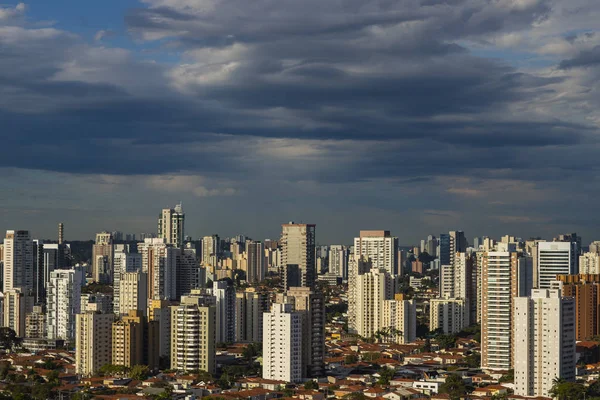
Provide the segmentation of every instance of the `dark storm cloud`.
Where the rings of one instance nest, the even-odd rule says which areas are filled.
[[[166,49],[183,52],[179,63],[146,62],[123,50],[91,46],[68,32],[24,26],[9,26],[0,38],[3,56],[0,60],[0,107],[4,130],[13,134],[0,151],[0,165],[84,173],[151,174],[187,172],[237,177],[262,176],[293,181],[359,181],[388,177],[400,182],[425,182],[433,176],[484,176],[496,170],[510,169],[505,178],[513,179],[549,164],[568,169],[572,162],[556,155],[568,148],[595,144],[595,127],[586,121],[570,121],[534,112],[539,99],[556,97],[556,86],[564,83],[567,78],[525,73],[504,62],[473,55],[465,41],[487,43],[496,35],[529,29],[532,23],[543,21],[551,11],[548,1],[512,0],[493,2],[465,1],[275,1],[217,0],[198,6],[203,2],[147,1],[149,8],[133,10],[125,17],[131,31],[145,41],[161,40]],[[279,139],[293,143],[279,150]]]
[[[583,68],[588,67],[594,67],[600,65],[600,45],[590,50],[585,51],[581,51],[578,55],[570,59],[566,59],[560,62],[559,67],[562,69],[567,69],[581,67]]]

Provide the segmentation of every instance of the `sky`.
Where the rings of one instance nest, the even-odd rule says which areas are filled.
[[[0,0],[0,229],[27,229],[40,238],[55,238],[58,222],[64,222],[66,240],[86,239],[103,230],[137,233],[155,231],[159,210],[182,202],[186,215],[186,234],[193,236],[245,234],[257,239],[278,237],[283,222],[316,223],[318,243],[348,243],[362,229],[389,229],[404,244],[418,243],[425,235],[463,229],[468,237],[505,235],[553,237],[561,233],[578,232],[586,243],[600,238],[599,128],[600,124],[600,2],[593,0],[300,0],[106,0],[99,2],[72,0],[36,0],[24,2]]]

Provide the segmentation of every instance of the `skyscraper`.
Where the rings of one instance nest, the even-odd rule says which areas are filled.
[[[263,320],[263,371],[262,376],[264,379],[279,380],[287,382],[301,382],[302,377],[302,323],[303,319],[301,313],[293,311],[293,305],[288,303],[284,304],[277,303],[273,304],[270,312],[264,313]]]
[[[139,253],[131,253],[129,250],[129,245],[119,244],[114,246],[113,266],[114,270],[113,275],[113,287],[114,309],[115,314],[119,315],[121,309],[120,304],[121,295],[120,295],[122,275],[126,273],[132,273],[141,271],[142,267],[142,255]]]
[[[551,281],[555,280],[557,275],[562,274],[577,274],[577,263],[578,259],[576,242],[539,242],[537,245],[536,261],[537,269],[537,281],[539,289],[549,289],[551,286]]]
[[[80,312],[81,290],[84,283],[84,273],[81,267],[69,270],[56,270],[51,272],[48,284],[47,303],[47,311],[46,315],[47,321],[47,333],[49,339],[62,339],[72,343],[75,338],[75,314]]]
[[[316,225],[312,224],[298,224],[291,222],[282,226],[282,234],[281,238],[282,250],[282,271],[284,288],[304,286],[305,287],[312,287],[316,279],[316,250],[315,233]]]
[[[24,294],[21,289],[17,288],[13,289],[10,289],[4,292],[3,305],[3,325],[1,326],[12,328],[16,333],[16,337],[22,337],[25,335],[26,315],[33,311],[34,304],[34,300],[33,296]]]
[[[383,316],[381,326],[379,329],[380,334],[382,334],[384,340],[396,343],[403,344],[413,342],[416,338],[416,328],[417,324],[416,315],[416,305],[415,301],[406,299],[403,294],[396,294],[393,299],[383,301]]]
[[[266,268],[265,257],[265,253],[264,244],[260,242],[251,241],[246,244],[247,260],[248,260],[247,267],[247,275],[246,280],[250,283],[257,283],[262,281],[265,277]]]
[[[521,271],[527,266],[525,258],[515,251],[515,246],[511,244],[498,244],[498,251],[484,253],[482,264],[482,318],[481,330],[482,340],[481,365],[483,369],[498,370],[510,370],[513,365],[512,347],[513,343],[512,329],[513,309],[513,298],[520,296],[526,296],[528,283],[523,281],[522,276],[528,276]]]
[[[192,289],[195,289],[199,287],[198,276],[199,263],[196,252],[196,249],[190,246],[178,249],[176,262],[177,278],[176,287],[177,285],[177,298],[190,293]]]
[[[394,293],[394,281],[388,270],[372,268],[370,271],[358,276],[356,280],[355,300],[356,308],[356,317],[355,328],[357,333],[363,337],[370,337],[384,326],[383,318],[383,314],[384,301],[393,299]]]
[[[227,343],[234,342],[235,338],[235,289],[230,280],[214,281],[213,284],[213,296],[215,297],[216,329],[216,339],[217,343]]]
[[[114,246],[112,234],[108,232],[102,232],[97,234],[96,235],[96,240],[93,246],[92,257],[92,277],[95,282],[109,284],[113,284],[113,264]]]
[[[158,222],[158,238],[162,238],[165,239],[166,243],[174,246],[180,248],[183,246],[185,214],[182,209],[182,205],[178,204],[172,209],[163,209],[159,215]]]
[[[4,242],[4,258],[3,291],[5,292],[14,289],[20,289],[24,295],[33,295],[35,282],[34,281],[34,259],[33,242],[30,237],[29,232],[24,230],[8,230]]]
[[[115,314],[120,315],[127,315],[131,310],[140,311],[144,317],[147,313],[147,308],[148,296],[147,291],[148,287],[147,278],[147,274],[142,272],[129,272],[121,274],[121,278],[119,284],[120,288],[119,293],[118,309],[115,301]]]
[[[166,239],[162,238],[150,239],[146,238],[144,243],[138,243],[138,250],[142,256],[142,272],[148,273],[148,298],[159,300],[177,300],[176,284],[177,280],[176,271],[176,266],[178,249],[166,244]]]
[[[236,293],[235,328],[235,342],[248,342],[253,343],[258,342],[262,342],[263,338],[263,313],[269,311],[269,297],[267,293],[260,292],[251,287],[246,289],[242,292]]]
[[[573,297],[575,306],[575,334],[576,340],[581,341],[589,340],[594,337],[600,335],[600,275],[582,275],[557,275],[557,281],[551,283],[553,289],[559,289],[564,297]]]
[[[357,259],[363,258],[366,260],[371,260],[372,267],[376,269],[383,269],[392,275],[400,274],[398,267],[398,259],[397,255],[398,243],[398,237],[392,237],[389,231],[379,231],[360,231],[360,236],[354,239],[354,257]]]
[[[202,240],[202,262],[204,266],[210,265],[215,266],[219,258],[220,252],[220,239],[218,235],[213,235],[211,236],[205,236]]]
[[[307,287],[291,287],[285,295],[278,295],[278,303],[289,303],[293,304],[295,312],[299,312],[302,316],[302,376],[310,378],[320,377],[324,375],[325,333],[325,309],[324,298],[322,294],[314,291]]]
[[[600,274],[600,254],[595,252],[587,252],[579,256],[579,269],[578,274]]]
[[[554,384],[555,379],[560,378],[570,382],[575,380],[576,355],[575,350],[575,310],[573,298],[563,298],[558,290],[533,289],[530,297],[519,297],[514,299],[514,318],[513,322],[515,394],[526,396],[543,396],[550,397],[550,392]]]
[[[329,273],[342,278],[344,280],[348,280],[348,262],[349,254],[346,246],[338,245],[331,245],[329,253]]]
[[[348,328],[350,333],[357,333],[357,312],[358,314],[357,301],[358,297],[357,284],[359,276],[364,274],[371,270],[372,265],[371,261],[360,258],[351,257],[349,261],[348,293]]]
[[[469,324],[469,312],[465,298],[443,298],[441,299],[431,299],[429,303],[430,305],[430,331],[441,329],[444,334],[450,334],[459,332]]]
[[[94,312],[88,312],[76,315],[76,344],[75,359],[76,373],[85,376],[90,376],[96,374],[103,365],[111,364],[112,358],[112,325],[114,318],[114,314],[101,314]]]
[[[171,368],[183,371],[196,371],[200,370],[215,373],[216,369],[215,358],[216,350],[215,325],[215,306],[211,304],[206,304],[203,297],[191,296],[182,296],[180,305],[170,307],[171,311]]]

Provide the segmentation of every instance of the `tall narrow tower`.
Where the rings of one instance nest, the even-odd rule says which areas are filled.
[[[63,244],[64,240],[64,226],[62,222],[58,224],[58,244],[61,245]]]
[[[282,226],[282,265],[285,289],[292,287],[313,287],[316,277],[316,262],[315,231],[316,225],[312,224],[298,224],[291,222]]]
[[[183,246],[185,213],[183,211],[181,202],[172,209],[163,209],[159,215],[158,222],[158,238],[162,238],[166,239],[166,243],[180,248]]]

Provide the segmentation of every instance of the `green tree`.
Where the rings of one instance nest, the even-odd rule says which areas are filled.
[[[309,380],[304,384],[304,388],[308,390],[318,390],[319,388],[319,386],[317,382],[313,380]]]
[[[32,390],[31,395],[34,400],[45,400],[51,398],[52,390],[53,387],[49,384],[37,384],[32,387]]]
[[[447,349],[453,348],[456,342],[457,338],[455,335],[449,334],[441,334],[436,337],[436,339],[440,347],[440,348]]]
[[[21,343],[21,340],[17,337],[16,332],[12,329],[8,327],[0,327],[0,348],[6,350],[10,350],[12,349]]]
[[[59,372],[58,370],[51,370],[46,377],[47,382],[51,385],[54,386],[58,386],[60,385]]]
[[[562,378],[557,378],[553,380],[553,385],[551,389],[549,394],[554,398],[558,400],[576,400],[583,399],[586,394],[586,388],[581,384],[576,383],[572,382],[568,382]]]
[[[198,371],[197,376],[197,378],[199,382],[210,382],[214,379],[213,378],[212,374],[206,371],[200,370],[202,371]]]
[[[131,368],[130,373],[130,378],[136,380],[143,380],[147,379],[150,373],[149,367],[146,365],[135,365]]]
[[[446,379],[444,383],[440,387],[440,393],[445,393],[449,395],[452,400],[459,400],[461,396],[465,395],[467,393],[466,386],[462,378],[458,375],[454,374],[450,374]]]
[[[102,376],[106,376],[119,375],[121,376],[126,374],[129,372],[129,368],[125,366],[121,365],[106,364],[99,369],[99,374]]]
[[[222,389],[227,389],[231,388],[231,383],[229,375],[226,373],[222,373],[217,382],[217,385]]]
[[[381,385],[389,385],[390,381],[394,378],[395,374],[395,370],[390,368],[384,367],[383,366],[378,372],[380,376],[379,377],[377,383]]]

